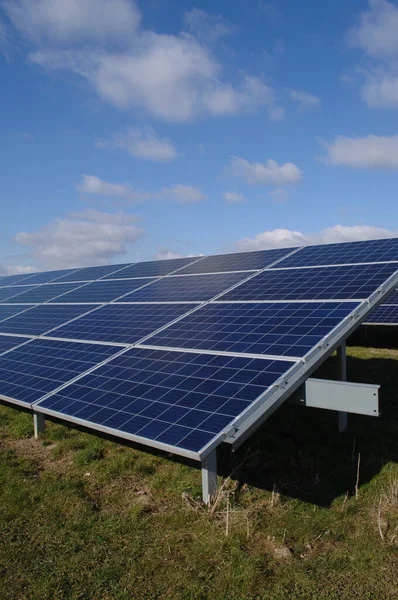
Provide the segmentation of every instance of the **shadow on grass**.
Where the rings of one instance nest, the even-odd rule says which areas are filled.
[[[267,490],[275,489],[281,494],[323,506],[329,506],[335,498],[347,493],[354,494],[357,475],[358,454],[360,454],[360,487],[370,481],[380,470],[383,465],[389,461],[398,462],[398,360],[385,358],[367,358],[347,357],[348,379],[354,382],[381,384],[380,394],[381,416],[377,418],[349,414],[348,432],[340,435],[337,430],[337,413],[287,404],[283,406],[235,453],[224,447],[219,451],[219,474],[227,476],[243,461],[242,467],[236,470],[235,477],[240,485],[245,484]],[[313,377],[335,378],[337,370],[337,357],[331,357]]]

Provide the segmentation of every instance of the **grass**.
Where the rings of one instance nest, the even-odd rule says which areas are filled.
[[[379,419],[351,416],[347,435],[337,435],[336,414],[285,405],[235,455],[223,448],[219,454],[220,496],[210,509],[200,503],[201,482],[199,470],[161,456],[146,453],[52,423],[40,441],[33,440],[32,416],[8,407],[0,407],[0,599],[71,600],[161,599],[188,600],[377,599],[398,598],[398,402],[398,351],[350,347],[348,369],[350,380],[381,383],[385,411]],[[332,357],[320,375],[331,376],[336,367]],[[360,457],[359,488],[355,497],[358,453]]]

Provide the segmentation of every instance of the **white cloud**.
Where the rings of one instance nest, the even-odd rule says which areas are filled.
[[[177,158],[177,151],[175,146],[169,140],[157,136],[153,130],[149,128],[142,130],[134,128],[130,128],[126,133],[113,135],[109,140],[101,140],[96,143],[97,147],[110,150],[117,149],[125,150],[131,155],[137,158],[160,162],[169,162]]]
[[[360,69],[365,79],[361,90],[362,96],[369,107],[374,108],[398,108],[398,5],[386,0],[369,0],[368,8],[360,14],[357,26],[350,30],[347,37],[351,46],[359,48],[364,54],[367,59],[364,64],[365,66]]]
[[[368,226],[347,226],[335,225],[337,226],[325,229],[318,233],[305,233],[284,229],[277,229],[260,233],[253,238],[246,238],[238,241],[236,244],[238,251],[245,251],[298,246],[304,245],[330,243],[394,237],[398,236],[398,230],[390,230]]]
[[[32,273],[38,271],[38,268],[32,266],[28,266],[16,265],[0,263],[0,276],[14,275],[23,274],[27,274]]]
[[[290,90],[290,95],[292,99],[298,103],[300,110],[315,108],[320,106],[320,98],[312,94],[302,90]]]
[[[360,48],[369,55],[375,58],[398,58],[398,6],[386,0],[369,0],[368,10],[363,11],[360,15],[358,25],[349,32],[348,36],[349,40],[352,45]]]
[[[62,268],[103,264],[107,264],[116,257],[127,253],[129,245],[135,243],[143,234],[142,230],[135,226],[136,217],[122,212],[113,214],[92,210],[72,213],[62,219],[57,219],[45,227],[36,232],[20,232],[16,234],[15,240],[18,244],[30,247],[33,257],[45,268]]]
[[[229,116],[263,107],[268,110],[270,119],[280,118],[283,110],[276,104],[273,90],[260,79],[242,71],[225,78],[221,65],[213,52],[194,36],[183,32],[178,35],[159,34],[139,27],[139,13],[132,0],[5,0],[7,12],[19,35],[37,47],[29,53],[29,61],[50,70],[67,70],[84,79],[103,100],[121,109],[133,109],[147,113],[156,118],[176,122],[183,122],[202,116]],[[215,38],[230,28],[220,19],[194,8],[186,17],[186,22],[197,35]]]
[[[235,204],[244,202],[246,199],[244,195],[240,193],[232,192],[225,192],[223,195],[226,202],[230,204]]]
[[[158,260],[161,260],[172,259],[190,257],[197,258],[203,256],[203,254],[196,255],[188,254],[182,254],[179,252],[175,251],[168,247],[163,246],[158,248],[155,258]]]
[[[180,184],[161,188],[160,190],[151,192],[142,190],[136,190],[126,183],[118,184],[107,182],[93,175],[83,175],[82,180],[77,186],[77,190],[81,193],[91,195],[95,195],[115,197],[119,197],[131,202],[162,201],[170,201],[185,204],[190,204],[205,200],[207,196],[197,187]]]
[[[220,38],[230,34],[235,31],[235,27],[223,19],[221,15],[216,15],[210,14],[200,9],[194,8],[192,10],[185,13],[184,16],[184,22],[189,32],[193,34],[197,39],[205,43],[210,43],[214,42]]]
[[[230,161],[230,165],[226,169],[227,174],[244,179],[248,184],[271,185],[285,185],[298,183],[302,178],[303,173],[294,163],[286,163],[279,165],[275,160],[269,159],[264,163],[253,163],[241,158],[233,156]]]
[[[355,168],[383,168],[398,169],[398,135],[392,136],[383,136],[369,135],[369,136],[353,138],[338,135],[333,143],[325,143],[325,147],[327,151],[326,162],[331,165],[347,166]]]
[[[140,15],[133,0],[4,0],[3,5],[15,28],[20,31],[23,35],[36,43],[65,44],[84,42],[126,42],[130,40],[140,22]]]

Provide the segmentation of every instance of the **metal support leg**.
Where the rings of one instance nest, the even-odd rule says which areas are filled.
[[[346,345],[345,340],[337,350],[337,354],[339,362],[340,378],[343,381],[347,381],[347,373],[346,350]],[[338,412],[338,430],[340,434],[346,431],[348,427],[348,416],[346,412]]]
[[[40,434],[43,434],[45,431],[45,418],[44,414],[35,412],[33,413],[34,421],[34,436],[36,439],[39,438]]]
[[[210,504],[211,495],[214,494],[217,488],[217,457],[216,450],[213,450],[202,462],[202,492],[203,500],[206,504]]]

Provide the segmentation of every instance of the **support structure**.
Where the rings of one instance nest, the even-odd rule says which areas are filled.
[[[42,413],[35,412],[33,413],[34,423],[34,436],[37,440],[39,437],[41,433],[42,435],[45,431],[45,415]]]
[[[217,459],[216,448],[202,461],[202,495],[204,503],[209,504],[211,499],[212,494],[214,494],[217,488]]]
[[[347,381],[347,372],[346,349],[346,343],[344,340],[337,350],[337,355],[339,363],[340,379],[342,381]],[[340,434],[346,431],[348,427],[348,416],[347,412],[338,412],[338,430]]]

